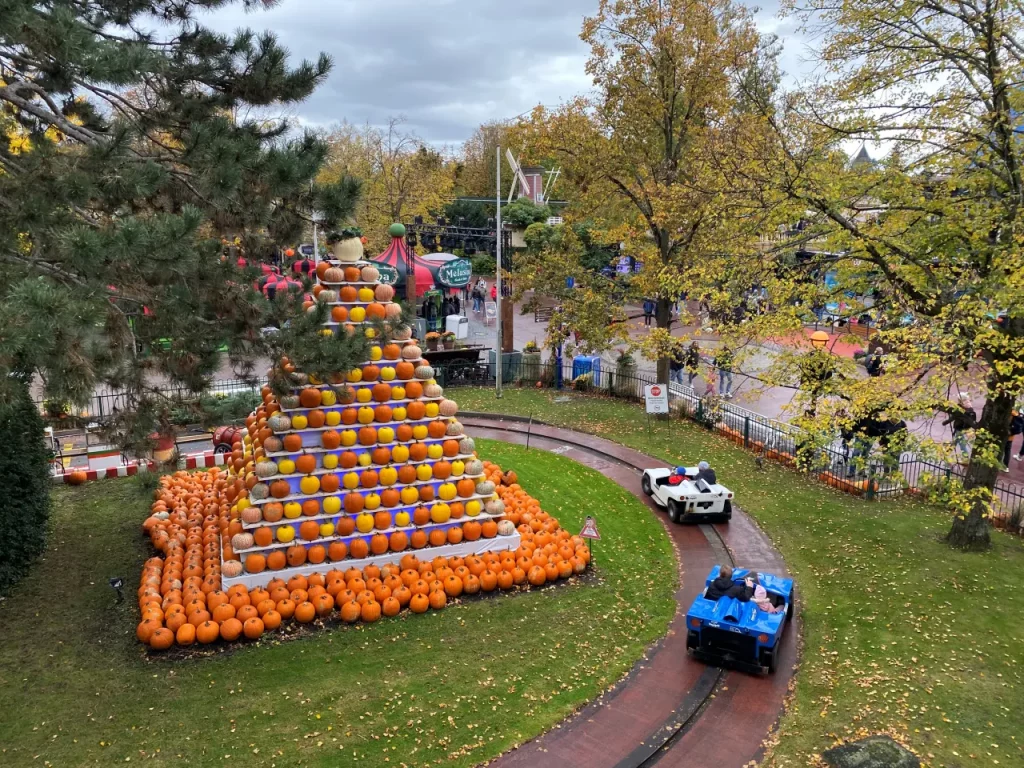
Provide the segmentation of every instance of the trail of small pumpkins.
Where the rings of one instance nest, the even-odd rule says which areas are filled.
[[[231,492],[236,480],[218,467],[197,473],[180,472],[162,477],[143,529],[158,553],[143,565],[137,594],[141,620],[137,627],[138,640],[158,652],[175,646],[209,645],[221,641],[256,640],[291,620],[305,625],[337,614],[344,623],[371,622],[407,611],[418,613],[445,608],[449,600],[478,593],[540,586],[584,572],[591,556],[584,540],[567,532],[519,485],[514,471],[504,473],[498,465],[484,461],[484,471],[504,503],[507,517],[521,534],[521,544],[515,551],[491,552],[478,556],[422,559],[409,552],[392,564],[341,569],[284,579],[274,578],[264,587],[249,589],[237,584],[222,592],[221,555],[231,520]]]

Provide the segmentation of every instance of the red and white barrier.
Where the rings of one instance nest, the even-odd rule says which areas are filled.
[[[155,464],[147,460],[140,460],[124,465],[99,469],[74,469],[68,468],[61,471],[55,471],[50,478],[57,483],[69,483],[70,476],[75,472],[84,472],[87,481],[109,478],[135,476],[139,471],[139,466],[143,466],[143,471],[149,471],[155,468]]]
[[[225,464],[225,460],[231,454],[218,453],[214,451],[208,451],[203,453],[186,455],[182,456],[179,461],[179,465],[184,469],[190,469],[207,468],[215,466],[221,466]]]

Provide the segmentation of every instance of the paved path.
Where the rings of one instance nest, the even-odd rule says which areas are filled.
[[[491,762],[501,768],[647,768],[651,766],[713,766],[717,768],[739,768],[762,757],[762,744],[780,715],[787,690],[795,670],[799,615],[785,636],[776,674],[762,677],[718,669],[692,660],[686,653],[685,612],[713,563],[728,562],[776,573],[786,573],[781,557],[764,534],[738,509],[729,525],[674,525],[640,490],[640,468],[667,464],[605,439],[534,423],[529,436],[531,448],[555,451],[597,470],[644,501],[664,524],[678,554],[680,588],[676,595],[678,609],[665,637],[653,646],[621,682],[550,731]],[[484,414],[463,414],[462,421],[474,435],[523,445],[527,439],[527,424]],[[595,562],[600,568],[600,547],[613,545],[604,541],[595,550]]]

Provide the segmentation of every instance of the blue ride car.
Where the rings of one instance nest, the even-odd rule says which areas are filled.
[[[793,614],[793,579],[757,572],[759,583],[764,587],[769,599],[776,608],[785,606],[785,611],[771,613],[761,610],[751,601],[745,602],[728,596],[712,601],[705,597],[708,588],[718,576],[720,568],[717,564],[711,570],[706,580],[704,590],[696,597],[687,613],[687,650],[696,657],[714,663],[726,664],[758,673],[771,673],[775,671],[782,635]],[[750,571],[736,567],[733,573],[733,582],[741,585]]]

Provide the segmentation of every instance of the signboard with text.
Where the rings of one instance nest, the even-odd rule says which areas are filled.
[[[466,259],[456,259],[443,263],[438,269],[438,279],[442,286],[457,288],[467,285],[471,278],[472,271],[471,262]]]
[[[665,414],[669,413],[668,393],[666,385],[656,384],[645,386],[644,390],[645,398],[645,409],[648,414]]]

